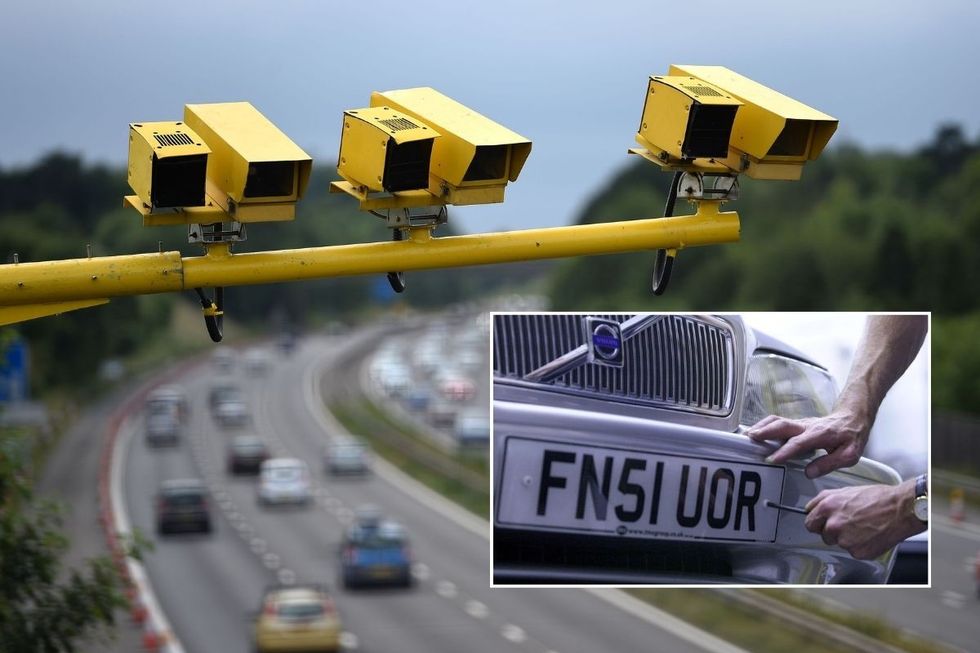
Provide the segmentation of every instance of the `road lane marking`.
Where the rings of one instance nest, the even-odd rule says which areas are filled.
[[[281,562],[280,557],[276,554],[271,552],[267,552],[262,557],[262,562],[268,569],[273,570],[280,568]]]
[[[945,516],[933,513],[932,518],[932,525],[945,533],[971,540],[976,542],[980,542],[980,526],[965,522],[957,523]]]
[[[358,638],[354,633],[345,631],[340,634],[339,641],[343,650],[354,650],[358,648],[359,644]]]
[[[582,588],[587,592],[602,599],[626,612],[682,639],[713,653],[748,653],[747,651],[696,627],[670,614],[619,590],[608,588]]]
[[[456,585],[450,581],[443,580],[436,583],[436,593],[445,598],[455,598],[457,591]]]
[[[955,609],[961,609],[964,605],[966,597],[961,593],[950,590],[945,590],[942,594],[941,602],[948,607]]]
[[[291,585],[295,583],[296,579],[296,574],[291,569],[283,568],[278,571],[277,576],[280,583],[284,585]]]
[[[431,569],[425,563],[417,562],[412,567],[412,575],[418,580],[423,582],[429,579],[431,575]]]
[[[506,639],[514,643],[523,643],[527,638],[526,632],[518,626],[511,624],[506,624],[501,630],[501,635]]]
[[[478,619],[483,619],[489,614],[489,610],[485,604],[477,600],[468,600],[464,606],[464,610],[471,616]]]
[[[257,537],[252,539],[250,543],[251,549],[257,555],[265,553],[267,549],[267,543],[262,539]]]

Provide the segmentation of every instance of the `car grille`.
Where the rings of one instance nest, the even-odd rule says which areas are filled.
[[[734,340],[731,327],[723,321],[708,317],[668,315],[646,327],[623,343],[624,364],[622,368],[585,363],[549,381],[540,382],[557,391],[714,415],[730,414],[734,395]],[[494,320],[493,363],[498,380],[522,380],[531,372],[586,343],[583,315],[533,314],[529,315],[495,315]],[[632,316],[623,314],[595,316],[623,323]]]

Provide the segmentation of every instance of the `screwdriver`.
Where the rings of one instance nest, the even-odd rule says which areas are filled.
[[[795,513],[803,515],[807,515],[809,513],[805,509],[793,506],[788,506],[780,504],[774,502],[769,500],[765,500],[764,505],[775,508],[781,510]]]

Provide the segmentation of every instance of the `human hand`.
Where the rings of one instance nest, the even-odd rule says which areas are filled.
[[[793,458],[797,458],[817,449],[824,449],[827,453],[811,461],[805,469],[806,476],[812,479],[829,473],[837,469],[852,466],[858,462],[866,446],[870,430],[869,422],[851,411],[839,411],[822,418],[790,419],[773,416],[764,418],[750,428],[746,434],[753,440],[760,443],[769,440],[783,441],[783,445],[765,460],[774,463],[781,463]]]
[[[880,485],[858,486],[822,491],[804,506],[808,513],[804,523],[809,531],[820,534],[826,544],[840,546],[856,559],[866,560],[876,558],[910,536],[925,530],[927,525],[915,518],[912,508],[914,497],[914,479],[897,486]]]

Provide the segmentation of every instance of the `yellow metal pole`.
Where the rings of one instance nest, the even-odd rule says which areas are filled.
[[[437,238],[433,238],[427,228],[412,229],[408,240],[237,254],[231,253],[226,245],[211,246],[205,256],[181,258],[179,252],[170,252],[0,265],[0,306],[15,306],[177,291],[194,288],[262,284],[326,277],[385,273],[394,269],[406,271],[661,249],[673,249],[738,241],[740,227],[737,212],[719,212],[717,202],[701,202],[697,215]]]
[[[408,271],[647,250],[670,249],[737,241],[739,237],[739,221],[736,212],[719,212],[705,203],[700,215],[447,237],[432,238],[427,228],[412,229],[409,240],[215,256],[184,258],[185,287],[245,285],[327,277],[385,273],[393,269]]]

